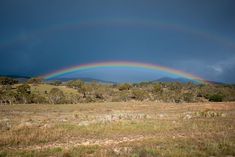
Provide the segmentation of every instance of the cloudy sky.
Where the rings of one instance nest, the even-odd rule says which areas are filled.
[[[71,66],[90,63],[110,61],[132,61],[136,62],[156,64],[183,71],[203,78],[208,80],[235,83],[235,0],[82,0],[0,0],[0,74],[4,75],[8,74],[38,76]],[[76,72],[76,75],[80,77],[95,77],[100,79],[116,81],[132,81],[150,80],[162,75],[160,73],[142,69],[127,69],[92,69],[90,71]]]

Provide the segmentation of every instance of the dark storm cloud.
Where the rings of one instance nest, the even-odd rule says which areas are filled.
[[[117,1],[103,0],[99,1],[93,0],[76,1],[68,0],[69,1],[55,0],[48,1],[24,0],[20,1],[14,0],[1,0],[0,7],[0,74],[15,74],[38,75],[74,65],[94,62],[116,60],[125,60],[154,63],[185,71],[211,80],[235,83],[235,62],[234,58],[235,54],[235,2],[232,0],[194,0],[190,1],[186,0],[179,0],[175,1],[169,0],[160,1],[150,0],[129,0]]]

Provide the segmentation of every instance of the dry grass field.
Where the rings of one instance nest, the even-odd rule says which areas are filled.
[[[109,103],[101,103],[54,105],[41,104],[41,105],[5,105],[0,106],[0,157],[9,156],[38,156],[43,157],[47,156],[70,157],[84,156],[95,157],[118,156],[144,157],[167,156],[181,157],[188,156],[223,156],[230,157],[235,156],[235,103],[197,103],[173,104],[149,102],[129,102]]]

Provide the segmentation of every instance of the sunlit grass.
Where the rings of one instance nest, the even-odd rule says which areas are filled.
[[[193,156],[222,156],[235,155],[235,138],[234,103],[192,104],[183,104],[179,105],[171,104],[162,104],[150,102],[141,103],[129,102],[127,103],[103,103],[85,104],[63,105],[25,105],[1,106],[0,112],[1,118],[1,126],[9,122],[10,129],[1,130],[0,139],[0,156],[95,156],[99,157],[110,156],[134,156],[138,157],[147,156],[176,156],[180,157]],[[218,114],[218,116],[213,117],[196,114],[199,112],[209,111],[219,113],[226,115]],[[109,118],[116,115],[116,117],[122,116],[119,119],[111,119]],[[145,115],[138,119],[134,117],[141,114]]]

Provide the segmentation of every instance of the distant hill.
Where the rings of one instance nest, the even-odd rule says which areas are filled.
[[[60,78],[52,79],[48,80],[48,82],[56,80],[64,82],[75,80],[81,80],[88,83],[93,82],[101,83],[110,84],[115,84],[115,82],[102,80],[98,79],[83,77],[85,78],[79,78],[75,77],[77,78]]]
[[[180,78],[182,77],[178,78],[165,77],[161,77],[163,78],[160,78],[156,80],[151,81],[149,81],[153,83],[160,82],[176,82],[183,83],[187,83],[192,82],[190,83],[200,84],[196,81],[185,78]],[[227,83],[218,82],[214,81],[210,81],[206,80],[206,82],[213,84],[223,85]]]
[[[0,75],[0,77],[8,77],[13,78],[19,81],[20,83],[25,82],[31,78],[30,76],[14,75]]]
[[[83,77],[85,78],[59,78],[50,80],[48,81],[57,80],[64,82],[70,81],[73,80],[81,80],[85,82],[95,82],[93,81],[100,83],[116,84],[117,84],[116,82],[101,80],[99,79],[89,78]],[[149,81],[153,83],[160,82],[175,82],[186,83],[190,82],[195,83],[197,84],[198,82],[188,79],[184,78],[175,78],[167,77],[163,77],[161,78],[160,78],[156,80],[151,81]]]
[[[86,77],[80,77],[82,78],[77,77],[73,77],[75,78],[58,78],[46,80],[45,82],[51,82],[56,80],[60,81],[65,82],[73,80],[81,80],[88,83],[93,82],[108,84],[117,84],[117,82],[109,81],[98,79]],[[148,81],[151,83],[164,82],[172,82],[187,83],[191,82],[197,84],[199,83],[196,81],[185,78],[179,77],[180,78],[163,77],[152,81]],[[32,76],[15,75],[0,75],[0,77],[8,77],[13,78],[17,80],[21,83],[27,82],[31,77]],[[212,84],[217,84],[221,85],[226,84],[226,83],[211,81],[206,81]]]
[[[175,78],[167,77],[164,77],[160,78],[156,80],[150,81],[154,83],[159,82],[172,82],[187,83],[191,82],[194,83],[199,83],[197,82],[196,81],[185,78]]]

